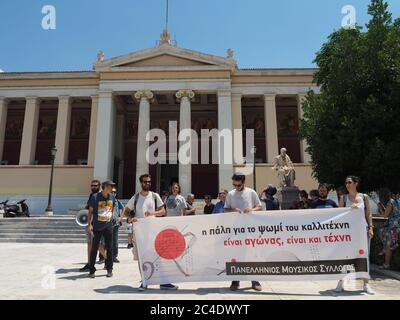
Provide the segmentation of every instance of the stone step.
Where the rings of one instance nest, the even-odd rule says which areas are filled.
[[[0,243],[86,243],[86,239],[82,239],[66,238],[62,239],[56,238],[0,238]]]

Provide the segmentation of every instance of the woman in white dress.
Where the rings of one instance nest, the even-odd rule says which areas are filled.
[[[341,196],[339,200],[339,207],[343,207],[360,208],[365,211],[365,225],[367,229],[368,243],[368,256],[370,249],[370,241],[373,236],[373,227],[371,211],[370,205],[368,197],[364,194],[358,192],[358,187],[360,182],[360,178],[355,176],[348,176],[345,181],[345,185],[347,190],[347,193]],[[373,295],[375,293],[370,286],[368,278],[364,278],[363,281],[364,283],[363,288],[366,293]],[[344,281],[340,280],[334,292],[344,292]]]

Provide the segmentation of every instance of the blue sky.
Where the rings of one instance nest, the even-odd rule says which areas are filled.
[[[90,70],[99,50],[103,50],[107,58],[154,46],[164,26],[165,14],[165,0],[0,0],[0,69],[11,72],[18,71]],[[343,6],[351,5],[355,6],[357,23],[363,25],[368,21],[367,8],[369,0],[212,0],[170,0],[170,18],[169,27],[172,37],[176,36],[178,46],[225,57],[227,48],[233,48],[240,68],[314,67],[312,62],[316,53],[332,31],[341,27]],[[44,5],[53,5],[56,9],[56,30],[44,30],[41,25],[43,16],[41,12]],[[400,0],[390,0],[389,5],[394,17],[400,17]]]

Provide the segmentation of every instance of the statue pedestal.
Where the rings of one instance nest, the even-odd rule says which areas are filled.
[[[281,209],[284,210],[288,209],[292,206],[293,202],[298,201],[299,199],[299,193],[300,191],[298,187],[294,186],[292,187],[287,187],[279,188],[278,191],[277,196],[279,200],[281,205]]]

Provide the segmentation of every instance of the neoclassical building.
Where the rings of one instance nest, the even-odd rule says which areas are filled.
[[[315,187],[316,183],[312,176],[305,142],[299,139],[298,121],[302,116],[302,100],[309,89],[319,92],[312,80],[315,69],[240,69],[234,58],[233,51],[229,49],[225,58],[177,47],[171,43],[168,33],[164,32],[156,47],[109,59],[100,52],[92,71],[30,72],[0,72],[0,178],[3,182],[0,186],[0,194],[20,194],[45,195],[48,191],[52,147],[56,146],[54,193],[59,196],[87,195],[91,178],[115,180],[124,199],[134,194],[138,175],[149,171],[153,177],[153,188],[158,191],[167,190],[171,181],[180,181],[184,193],[192,192],[199,198],[206,194],[216,195],[220,187],[231,189],[231,174],[241,169],[240,165],[197,164],[181,165],[176,163],[176,152],[166,152],[165,161],[151,166],[146,162],[145,151],[148,145],[145,138],[148,129],[157,128],[168,131],[169,121],[177,121],[179,128],[191,128],[197,132],[203,129],[255,129],[257,192],[270,183],[278,183],[276,174],[272,169],[272,164],[281,147],[286,147],[296,167],[297,185],[308,190]],[[233,146],[243,152],[243,144],[237,143]],[[247,185],[253,186],[251,174]]]

